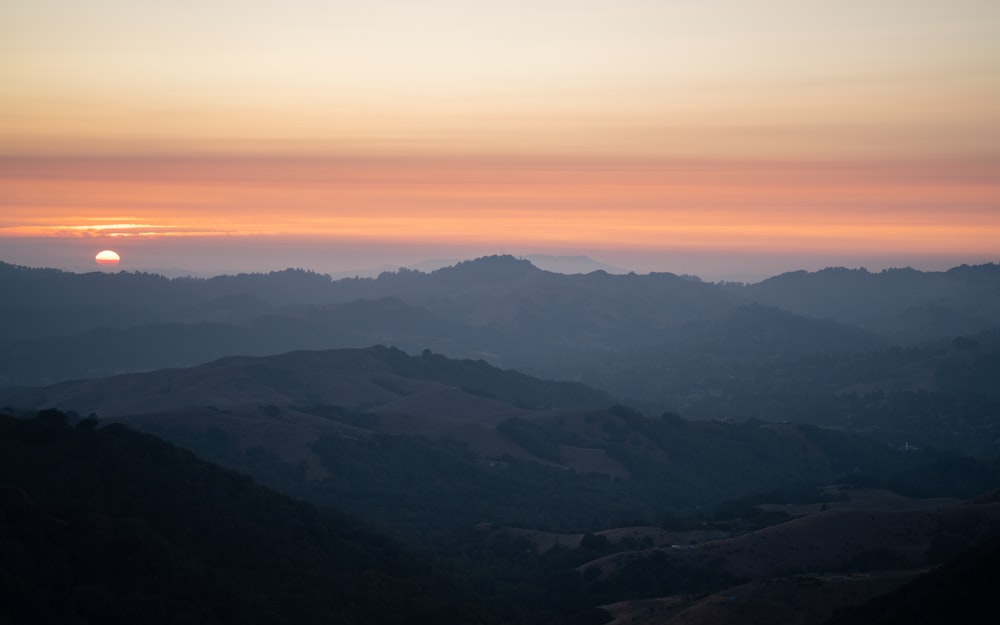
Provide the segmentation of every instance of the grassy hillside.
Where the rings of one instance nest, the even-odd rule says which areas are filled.
[[[849,475],[888,476],[948,457],[936,452],[903,452],[849,433],[807,425],[760,422],[692,422],[669,413],[653,418],[621,406],[609,407],[609,397],[579,384],[543,381],[476,361],[457,361],[427,352],[413,357],[393,348],[299,352],[260,358],[232,357],[197,367],[72,382],[0,395],[0,402],[27,411],[56,407],[124,422],[158,435],[297,497],[347,510],[401,537],[437,547],[448,542],[449,534],[485,522],[562,531],[591,531],[640,519],[656,521],[669,515],[688,514],[733,499],[802,482],[818,484]],[[989,474],[975,483],[991,485]]]
[[[961,556],[897,589],[854,609],[843,609],[828,625],[929,625],[953,621],[957,619],[973,622],[992,622],[1000,607],[1000,597],[997,593],[995,584],[997,568],[1000,564],[1000,540],[994,538],[969,550]]]

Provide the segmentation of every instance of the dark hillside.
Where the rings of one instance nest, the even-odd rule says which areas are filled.
[[[393,348],[377,347],[368,349],[297,352],[261,358],[231,357],[197,367],[70,382],[0,394],[1,403],[26,412],[53,407],[119,420],[162,437],[298,497],[344,509],[407,539],[437,545],[452,532],[483,521],[565,531],[587,531],[635,519],[654,519],[805,481],[818,484],[849,474],[888,475],[917,468],[940,457],[931,452],[901,452],[850,433],[807,425],[717,421],[695,422],[670,414],[652,418],[612,403],[603,393],[575,383],[545,381],[471,360],[454,360],[428,352],[413,357]]]
[[[886,270],[874,274],[864,269],[829,268],[815,273],[800,271],[783,274],[757,283],[733,291],[753,301],[816,318],[829,318],[845,323],[854,324],[901,341],[923,340],[978,332],[996,326],[1000,313],[1000,265],[990,263],[976,266],[963,265],[944,272],[923,272],[908,268]]]
[[[91,419],[69,426],[64,414],[49,410],[31,421],[0,416],[0,621],[7,623],[403,623],[422,622],[463,623],[492,620],[462,587],[409,552],[343,516],[323,512],[255,485],[249,478],[219,469],[175,447],[116,424],[98,429]]]
[[[293,352],[265,357],[232,356],[195,367],[66,382],[38,389],[12,389],[0,393],[8,405],[32,409],[65,406],[83,414],[94,412],[106,417],[154,412],[194,406],[275,405],[335,405],[350,409],[367,409],[404,397],[454,388],[468,395],[497,399],[523,409],[609,406],[610,396],[579,383],[541,380],[515,371],[497,368],[482,361],[450,359],[428,351],[414,357],[394,348],[379,346],[369,348]],[[448,405],[441,405],[441,411],[448,411]]]
[[[860,432],[895,447],[911,446],[958,450],[979,456],[1000,454],[1000,385],[1000,335],[995,331],[935,341],[908,347],[890,347],[865,351],[839,351],[837,341],[846,347],[856,343],[859,330],[828,321],[829,329],[810,328],[807,342],[796,342],[796,327],[821,326],[824,322],[795,317],[787,323],[760,324],[760,333],[736,333],[727,342],[725,325],[718,325],[715,336],[697,336],[698,328],[712,328],[709,321],[693,324],[690,340],[680,336],[666,354],[667,345],[642,352],[606,356],[603,360],[584,360],[582,381],[603,380],[604,387],[616,388],[650,411],[665,406],[694,420],[727,418],[741,421],[753,417],[771,421],[803,422]],[[766,335],[768,326],[776,330],[770,343],[754,351],[753,344]],[[826,344],[826,352],[802,353],[810,344]],[[786,313],[767,312],[775,321]]]
[[[261,313],[269,307],[326,302],[331,278],[316,273],[292,269],[266,274],[245,274],[204,279],[186,278],[169,279],[155,274],[124,272],[112,273],[96,272],[80,274],[55,270],[23,267],[0,262],[0,289],[5,295],[0,307],[0,340],[23,339],[81,332],[100,326],[121,328],[163,322],[236,321]]]
[[[1000,565],[1000,540],[993,539],[938,568],[887,594],[877,598],[855,609],[845,610],[827,625],[936,625],[942,623],[959,621],[979,623],[992,622],[1000,610],[1000,595],[996,591],[997,570]]]
[[[339,347],[366,347],[376,344],[392,344],[409,351],[434,350],[480,357],[499,352],[507,342],[496,332],[445,320],[422,308],[406,304],[394,297],[321,306],[284,308],[234,321],[236,314],[219,314],[226,321],[170,322],[116,328],[112,319],[93,329],[71,334],[19,339],[0,344],[8,357],[0,366],[0,383],[31,385],[47,384],[66,379],[100,377],[117,373],[190,366],[229,356],[260,356],[302,349],[319,349]]]

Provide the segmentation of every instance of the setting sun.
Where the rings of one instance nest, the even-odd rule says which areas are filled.
[[[120,261],[120,255],[114,251],[110,250],[104,250],[95,255],[95,261],[100,265],[117,265]]]

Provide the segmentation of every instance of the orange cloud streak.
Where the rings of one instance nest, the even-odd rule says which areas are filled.
[[[24,159],[0,160],[0,204],[4,205],[0,236],[83,236],[316,235],[342,238],[434,243],[487,243],[604,248],[943,253],[972,251],[995,255],[1000,237],[1000,164],[990,161],[863,163],[819,163],[589,160],[272,158]]]

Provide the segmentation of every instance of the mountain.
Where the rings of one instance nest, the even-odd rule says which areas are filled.
[[[457,361],[426,351],[414,357],[394,348],[305,351],[265,357],[230,357],[195,367],[70,382],[0,393],[0,403],[26,413],[52,407],[119,421],[158,435],[231,468],[249,473],[264,483],[321,504],[337,505],[407,539],[438,543],[452,531],[482,521],[568,529],[613,523],[623,518],[655,518],[802,481],[824,482],[857,471],[880,475],[912,469],[939,457],[933,453],[907,453],[846,433],[806,425],[688,421],[671,414],[653,419],[613,403],[608,395],[577,383],[544,381],[476,361]]]
[[[444,320],[424,308],[408,305],[392,297],[377,300],[360,300],[339,304],[286,309],[238,321],[223,322],[161,323],[122,328],[100,327],[82,333],[25,339],[8,342],[4,347],[9,358],[0,364],[0,380],[12,384],[43,384],[65,379],[98,377],[117,373],[189,366],[232,355],[260,356],[295,350],[341,347],[365,347],[386,342],[411,351],[427,349],[487,358],[504,345],[503,337],[495,332]]]
[[[601,271],[612,274],[626,274],[626,270],[594,260],[586,256],[581,255],[573,256],[558,256],[535,254],[524,257],[538,268],[556,273],[569,274],[587,274],[597,271]]]
[[[855,609],[844,609],[829,625],[879,625],[897,624],[928,625],[951,621],[961,614],[978,614],[987,620],[1000,609],[1000,598],[995,591],[994,581],[997,568],[1000,564],[1000,539],[992,539],[969,550],[961,556],[897,589],[876,598]]]
[[[830,268],[812,273],[801,271],[782,274],[755,284],[741,286],[730,290],[749,300],[815,318],[828,318],[855,325],[900,341],[924,340],[973,333],[997,326],[1000,310],[997,287],[1000,282],[1000,265],[990,263],[977,266],[962,265],[944,272],[922,272],[910,268],[892,269],[874,273],[861,269]]]
[[[288,499],[156,439],[113,424],[103,427],[91,418],[72,425],[65,414],[46,410],[33,420],[0,416],[0,523],[5,541],[0,561],[0,617],[9,622],[102,622],[304,623],[321,622],[384,623],[412,622],[601,623],[611,614],[617,622],[748,623],[761,611],[818,624],[838,609],[850,608],[913,579],[917,568],[941,562],[994,532],[1000,511],[994,498],[967,502],[951,499],[916,500],[886,492],[841,484],[818,491],[821,501],[790,494],[796,503],[756,505],[756,511],[782,521],[747,531],[740,529],[741,518],[697,524],[693,531],[633,526],[566,537],[487,523],[452,533],[441,552],[460,561],[468,582],[457,581],[455,565],[446,569],[393,543],[342,515]],[[543,551],[531,542],[544,536],[551,542]],[[468,505],[471,500],[444,493],[454,503]],[[358,467],[364,464],[349,456],[339,460]],[[386,439],[393,453],[406,450]],[[422,492],[425,507],[436,502]]]
[[[168,612],[194,621],[307,622],[397,622],[399,616],[444,622],[601,622],[748,623],[778,616],[791,622],[819,622],[906,582],[996,532],[999,516],[994,499],[964,500],[1000,486],[998,283],[996,266],[963,267],[947,272],[830,270],[787,274],[757,285],[705,283],[691,277],[555,273],[504,255],[474,260],[426,273],[406,269],[341,281],[302,270],[179,281],[143,274],[75,274],[0,265],[0,381],[32,386],[0,389],[0,405],[23,416],[55,407],[38,418],[0,424],[0,523],[6,523],[0,553],[0,606],[53,621],[151,621]],[[311,505],[276,499],[242,476],[216,481],[188,454],[126,430],[120,424],[150,433]],[[344,512],[434,556],[417,557],[343,516]],[[471,582],[463,584],[431,562],[444,557]],[[314,597],[332,583],[349,593]],[[441,596],[455,597],[453,608],[441,608]],[[286,565],[304,572],[307,579],[283,572]]]
[[[708,285],[690,282],[671,275],[613,276],[603,273],[569,276],[541,271],[526,261],[504,256],[466,262],[427,274],[406,270],[382,274],[376,279],[346,279],[334,282],[317,274],[292,270],[264,275],[223,276],[206,280],[164,278],[139,274],[78,274],[1,265],[0,286],[8,296],[0,306],[0,346],[30,365],[23,371],[9,365],[0,375],[9,384],[31,384],[131,370],[193,364],[224,355],[277,353],[302,348],[362,346],[383,342],[416,349],[441,347],[456,357],[488,358],[497,364],[524,366],[553,361],[563,364],[580,350],[642,344],[647,333],[728,307],[731,297]],[[27,362],[28,355],[44,361],[61,345],[62,363],[50,371]],[[374,328],[368,310],[380,308],[381,325]],[[103,345],[112,356],[125,356],[118,363],[108,362]],[[396,312],[387,318],[387,302],[396,302]],[[414,328],[414,319],[427,319],[423,327]]]
[[[269,308],[340,303],[363,299],[396,298],[411,305],[424,307],[445,318],[474,325],[509,324],[521,309],[555,318],[570,304],[578,315],[642,311],[641,318],[665,327],[746,303],[756,303],[816,319],[831,319],[899,340],[924,340],[979,332],[996,326],[1000,313],[1000,265],[959,266],[946,272],[923,272],[910,269],[895,269],[874,273],[861,269],[832,268],[817,272],[791,272],[753,284],[726,283],[710,284],[669,274],[616,275],[600,270],[571,275],[543,271],[527,260],[498,255],[459,263],[427,273],[404,269],[369,278],[348,278],[334,281],[327,276],[300,270],[208,278],[174,278],[129,272],[77,274],[0,263],[0,286],[7,297],[0,309],[4,339],[70,333],[100,324],[115,327],[169,321],[197,322],[247,318]]]
[[[574,256],[558,256],[539,254],[533,254],[522,257],[542,270],[566,274],[583,274],[595,271],[606,271],[610,273],[626,273],[626,271],[616,267],[599,262],[582,255]],[[402,266],[398,265],[384,265],[378,268],[361,270],[339,272],[330,276],[335,279],[361,277],[367,277],[374,278],[385,272],[396,272],[403,268],[407,270],[428,273],[458,264],[465,261],[461,259],[430,259]]]
[[[735,536],[684,545],[620,552],[583,564],[584,577],[598,580],[593,591],[610,597],[619,592],[614,586],[631,583],[625,580],[643,567],[651,575],[644,582],[652,593],[664,592],[652,586],[658,572],[678,568],[702,569],[705,573],[737,580],[762,580],[803,574],[919,570],[939,564],[996,535],[995,525],[1000,518],[1000,503],[972,503],[946,499],[910,500],[886,494],[868,500],[831,502],[825,511],[814,505],[809,514]],[[695,589],[684,587],[692,581],[665,577],[662,581],[671,594]]]
[[[921,446],[935,440],[972,453],[992,453],[998,437],[976,434],[994,408],[990,375],[997,368],[996,328],[1000,326],[1000,271],[996,265],[962,266],[946,272],[830,270],[784,274],[758,284],[711,284],[670,274],[614,275],[601,271],[571,276],[545,271],[522,259],[496,255],[425,273],[409,270],[382,273],[379,277],[337,280],[301,270],[213,278],[172,280],[143,274],[78,274],[0,265],[0,285],[8,295],[0,304],[0,350],[11,356],[0,363],[0,385],[44,385],[61,380],[193,365],[230,355],[262,356],[296,350],[392,345],[411,353],[426,349],[457,358],[480,360],[545,378],[582,382],[649,413],[677,412],[692,418],[790,420],[869,431],[887,443],[902,445],[917,435]]]
[[[685,420],[669,413],[653,419],[621,406],[607,407],[608,396],[581,385],[538,380],[477,361],[452,360],[428,351],[413,357],[393,348],[299,352],[267,357],[231,357],[196,367],[71,382],[1,394],[0,401],[26,411],[53,405],[82,412],[96,409],[102,421],[118,421],[156,434],[294,496],[343,509],[408,542],[465,563],[478,589],[522,610],[506,619],[553,622],[601,604],[616,618],[638,618],[681,607],[689,622],[717,622],[720,604],[752,611],[778,601],[793,613],[808,603],[813,617],[851,606],[909,581],[918,567],[936,563],[990,533],[1000,517],[995,505],[965,506],[953,498],[1000,486],[997,464],[925,451],[901,451],[845,433],[801,424]],[[937,499],[917,500],[888,493],[861,499],[845,480]],[[611,530],[646,518],[669,526],[681,519],[685,530]],[[541,530],[576,533],[576,537],[551,539],[543,552],[530,541]],[[72,460],[36,458],[61,476]],[[812,495],[801,484],[834,482],[843,484]],[[148,485],[118,496],[122,502],[163,487]],[[771,489],[780,494],[770,499],[754,495]],[[162,461],[157,454],[141,452],[154,465]],[[97,424],[85,418],[80,432]],[[112,424],[98,432],[118,432]]]
[[[617,351],[645,344],[649,334],[723,311],[733,300],[718,288],[665,274],[614,276],[601,272],[569,276],[542,271],[525,261],[502,256],[457,264],[428,274],[404,270],[370,279],[347,279],[334,282],[315,274],[293,271],[265,275],[173,280],[136,274],[75,274],[1,266],[0,284],[10,295],[0,309],[2,347],[27,366],[0,371],[0,378],[10,384],[31,384],[131,370],[193,364],[224,355],[277,353],[302,348],[362,346],[382,342],[413,349],[428,347],[459,357],[488,358],[495,363],[558,374],[584,350]],[[44,364],[32,365],[31,359],[53,363],[48,371]],[[48,358],[61,347],[61,359]],[[377,326],[372,314],[383,320]]]
[[[605,386],[653,399],[692,419],[747,418],[810,423],[856,431],[896,447],[907,445],[960,450],[977,455],[994,455],[1000,452],[1000,425],[994,417],[1000,407],[1000,398],[995,381],[1000,373],[1000,334],[994,331],[906,347],[888,347],[871,351],[844,351],[829,343],[827,351],[780,358],[774,346],[739,357],[740,341],[733,342],[731,351],[712,349],[713,340],[693,341],[692,346],[705,348],[667,357],[656,351],[623,356],[579,377],[585,382],[604,375],[608,380]],[[824,333],[829,339],[843,338],[845,347],[858,338],[833,326]],[[781,332],[794,338],[794,324],[788,324]],[[810,334],[813,341],[823,341],[823,333]],[[753,341],[753,333],[746,335],[744,342]]]
[[[441,394],[461,394],[487,402],[495,399],[511,406],[515,411],[608,405],[612,402],[606,394],[577,383],[544,381],[513,371],[501,370],[482,361],[454,360],[426,351],[415,357],[396,349],[378,346],[370,348],[296,352],[266,357],[229,357],[188,369],[171,369],[60,383],[41,389],[27,389],[3,394],[7,401],[32,410],[55,406],[69,406],[81,413],[95,412],[110,417],[207,405],[226,407],[263,405],[336,405],[349,410],[385,409],[405,398],[409,401]],[[452,399],[439,405],[439,413],[449,413]],[[468,414],[470,421],[478,418],[475,412]]]
[[[467,587],[411,552],[346,517],[286,498],[152,437],[130,431],[118,424],[96,429],[94,420],[83,420],[71,428],[64,413],[48,411],[29,421],[0,414],[0,525],[4,539],[0,559],[0,618],[3,622],[44,623],[364,623],[379,624],[413,622],[468,623],[492,618]]]
[[[481,543],[501,545],[510,558],[520,550],[535,554],[542,567],[572,567],[583,579],[583,593],[612,615],[614,624],[733,625],[774,622],[820,625],[839,613],[865,613],[869,599],[906,609],[906,604],[887,595],[885,599],[874,599],[898,588],[899,594],[931,609],[941,623],[946,612],[960,607],[961,600],[977,605],[990,605],[989,593],[963,593],[954,582],[926,594],[930,601],[921,601],[905,590],[908,584],[936,566],[922,587],[927,590],[939,572],[978,570],[984,579],[974,581],[964,576],[972,588],[985,589],[992,577],[983,566],[991,557],[981,558],[978,568],[965,567],[966,550],[995,541],[1000,512],[995,495],[969,500],[949,498],[917,499],[874,488],[842,483],[815,489],[801,486],[755,497],[756,502],[733,515],[716,513],[695,523],[672,518],[670,526],[629,526],[571,535],[513,527],[481,526]]]

